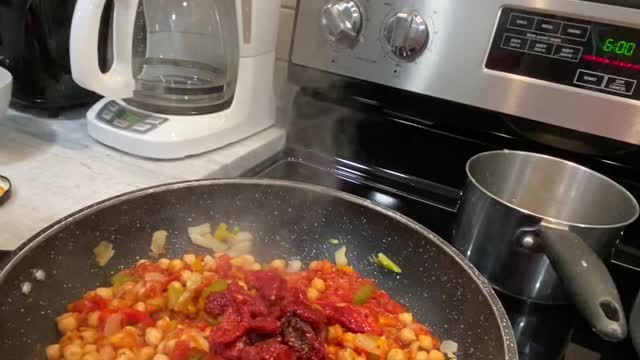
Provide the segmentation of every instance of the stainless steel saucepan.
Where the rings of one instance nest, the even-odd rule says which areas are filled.
[[[495,287],[509,294],[534,301],[551,304],[575,302],[582,315],[589,321],[595,331],[605,339],[617,341],[626,337],[628,332],[626,319],[616,287],[602,260],[610,256],[611,250],[627,225],[638,217],[639,205],[629,192],[611,180],[582,166],[552,157],[530,153],[510,151],[495,151],[474,156],[467,164],[468,182],[463,192],[453,239],[454,246],[475,265]]]

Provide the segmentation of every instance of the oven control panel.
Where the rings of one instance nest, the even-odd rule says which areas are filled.
[[[640,145],[640,10],[589,1],[560,0],[552,1],[527,0],[298,0],[291,60],[301,71],[316,70],[300,80],[300,86],[327,86],[326,76],[342,75],[345,81],[361,80],[486,109]]]
[[[583,20],[575,18],[509,8],[504,8],[501,13],[485,65],[487,69],[495,70],[616,96],[640,100],[640,88],[637,84],[640,79],[640,29]]]

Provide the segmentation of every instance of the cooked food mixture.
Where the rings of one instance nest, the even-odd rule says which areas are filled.
[[[103,287],[87,292],[83,298],[69,305],[66,312],[57,318],[57,326],[62,336],[58,344],[49,345],[46,352],[49,360],[184,360],[249,359],[279,360],[292,359],[309,360],[330,359],[347,360],[391,359],[442,360],[448,358],[440,350],[440,341],[424,326],[416,322],[410,312],[377,287],[372,280],[364,278],[347,265],[336,265],[326,260],[310,262],[307,269],[297,269],[285,260],[276,260],[261,265],[250,255],[231,256],[224,254],[198,256],[188,253],[181,259],[160,259],[156,262],[142,260],[134,268],[117,273],[111,280],[111,287]]]

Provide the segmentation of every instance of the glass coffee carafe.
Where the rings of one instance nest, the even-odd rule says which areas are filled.
[[[239,52],[238,25],[235,0],[115,0],[112,36],[113,64],[108,72],[100,73],[96,51],[98,26],[105,0],[78,0],[72,24],[71,39],[71,59],[74,79],[83,86],[104,96],[123,99],[132,106],[140,109],[163,114],[184,115],[204,114],[219,111],[229,106],[234,94],[238,70]]]

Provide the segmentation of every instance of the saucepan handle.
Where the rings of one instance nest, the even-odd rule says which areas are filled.
[[[549,259],[554,269],[558,273],[566,288],[582,315],[591,325],[596,333],[609,341],[620,341],[627,337],[628,328],[624,312],[617,289],[605,265],[595,252],[576,234],[568,229],[550,226],[543,223],[539,233],[540,244],[545,254]]]

